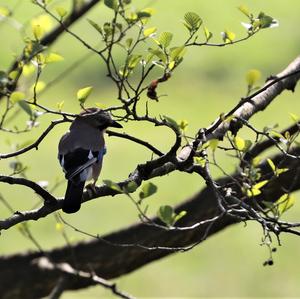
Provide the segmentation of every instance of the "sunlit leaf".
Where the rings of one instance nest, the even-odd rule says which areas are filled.
[[[10,97],[10,101],[13,103],[16,103],[20,101],[25,99],[25,95],[24,93],[19,91],[16,91],[12,93]]]
[[[164,222],[166,225],[171,226],[173,223],[173,209],[172,207],[168,205],[165,205],[160,207],[157,213],[157,215],[163,223]]]
[[[200,27],[202,23],[202,20],[198,14],[193,12],[187,12],[184,16],[184,24],[187,29],[191,32],[193,32],[197,31]]]
[[[246,75],[246,81],[248,85],[248,86],[252,86],[257,83],[257,82],[261,77],[261,72],[259,70],[255,69],[252,69],[248,71]]]
[[[242,151],[244,150],[246,144],[244,139],[238,136],[235,136],[234,139],[234,144],[237,150]]]
[[[36,93],[38,93],[45,89],[46,85],[47,84],[43,81],[38,81],[38,82],[32,85],[30,89],[33,94],[34,90],[35,90]]]
[[[162,32],[159,37],[158,40],[159,44],[163,46],[165,48],[167,48],[170,44],[172,40],[173,36],[174,35],[170,32]]]
[[[141,191],[139,195],[140,199],[143,199],[148,197],[156,193],[157,191],[157,186],[151,182],[147,182],[143,184]]]
[[[295,197],[289,194],[284,194],[274,203],[277,205],[277,209],[280,217],[280,215],[281,215],[293,206],[295,202]]]
[[[64,60],[64,57],[56,53],[52,53],[48,54],[45,58],[45,63],[58,62]]]
[[[164,115],[163,117],[165,121],[169,124],[174,128],[177,130],[179,130],[179,126],[177,122],[173,119],[169,117]]]
[[[211,151],[215,151],[217,149],[219,141],[218,139],[212,139],[210,140],[209,141],[209,147],[213,150]]]
[[[55,9],[58,14],[61,18],[64,18],[67,14],[68,13],[66,9],[65,8],[61,6],[57,6],[56,8],[55,6]]]
[[[153,36],[156,31],[157,31],[157,27],[151,27],[149,28],[148,28],[143,31],[144,36],[146,37]]]
[[[10,15],[11,14],[10,10],[6,7],[1,6],[0,9],[0,16],[6,17]]]
[[[118,184],[110,180],[103,180],[103,183],[108,187],[111,189],[121,193],[123,193],[123,191]]]
[[[78,101],[82,104],[86,101],[88,97],[91,93],[93,89],[93,87],[91,86],[89,86],[78,90],[77,93],[77,97]]]
[[[269,165],[275,174],[276,168],[276,167],[274,163],[271,159],[268,158],[267,161]]]
[[[212,32],[209,31],[207,27],[204,26],[203,29],[206,40],[206,42],[210,40],[211,39],[213,35]]]
[[[228,30],[223,31],[225,32],[221,32],[221,34],[222,38],[225,43],[232,43],[234,40],[236,36],[235,33],[232,32]]]
[[[242,13],[248,17],[250,17],[250,12],[247,6],[245,5],[240,5],[238,8]]]

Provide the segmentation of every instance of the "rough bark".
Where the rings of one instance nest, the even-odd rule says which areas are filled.
[[[201,225],[194,229],[169,231],[139,223],[110,234],[104,237],[105,241],[98,239],[93,239],[89,241],[80,242],[72,247],[72,251],[67,247],[57,248],[44,253],[30,252],[0,257],[0,293],[3,299],[24,298],[37,298],[48,295],[58,282],[62,273],[57,269],[43,269],[39,262],[41,257],[45,256],[55,264],[67,262],[77,269],[88,271],[92,268],[98,276],[108,279],[115,278],[135,270],[155,260],[162,258],[175,252],[171,250],[156,249],[152,247],[160,246],[178,248],[192,245],[199,242],[234,223],[241,220],[227,214],[212,222]],[[207,187],[177,207],[177,211],[186,210],[188,214],[178,224],[182,227],[189,226],[204,220],[210,219],[221,213],[218,203],[213,191]],[[295,180],[300,170],[300,160],[289,158],[279,155],[272,158],[275,164],[281,162],[281,167],[289,167],[289,171],[271,180],[262,193],[256,200],[259,202],[263,200],[274,201],[287,189],[295,190],[300,188],[300,180]],[[72,290],[83,288],[93,284],[93,281],[79,278],[69,278],[66,284],[66,289]],[[262,173],[265,177],[272,176],[268,164],[261,165]],[[222,186],[233,182],[233,178],[225,177],[218,180],[217,183]],[[119,244],[133,244],[124,246],[109,245],[108,242]],[[241,175],[237,173],[231,176],[239,181]],[[240,193],[237,185],[233,185],[238,197]],[[152,250],[139,247],[134,244],[151,247]],[[292,154],[299,155],[300,149],[295,149]],[[71,257],[76,256],[76,261]]]

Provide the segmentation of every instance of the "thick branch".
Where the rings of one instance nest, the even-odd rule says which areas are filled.
[[[76,256],[76,268],[89,273],[88,265],[93,265],[93,269],[98,276],[108,279],[118,277],[137,269],[150,262],[161,258],[174,252],[173,250],[154,249],[158,246],[177,248],[189,246],[202,241],[207,237],[241,220],[228,215],[224,215],[213,222],[205,222],[194,229],[184,230],[166,230],[140,223],[105,236],[104,239],[96,239],[86,242],[75,244],[71,252],[69,247],[58,248],[45,253],[52,263],[58,264],[65,262],[74,265],[72,256]],[[24,299],[44,296],[50,293],[57,283],[57,272],[44,271],[37,265],[37,261],[42,257],[43,253],[28,253],[9,256],[0,258],[0,280],[4,283],[0,283],[0,291],[3,299],[20,298]],[[188,214],[180,220],[179,226],[189,226],[204,220],[210,219],[221,214],[217,201],[212,190],[206,188],[176,208],[176,212],[186,210]],[[291,170],[271,180],[266,186],[257,201],[274,201],[287,190],[293,191],[300,188],[300,180],[294,180],[300,170],[300,161],[296,159],[286,158],[281,154],[272,158],[275,164],[282,162],[281,167],[287,167]],[[237,197],[241,196],[240,191],[235,184],[235,181],[241,179],[238,173],[230,177],[226,177],[217,181],[218,185],[223,186],[229,184],[233,187]],[[95,284],[95,282],[78,280],[74,278],[68,282],[68,289],[79,289]],[[267,176],[271,173],[267,163],[261,166],[262,176]],[[152,251],[133,245],[138,244],[149,247],[155,247]],[[293,154],[299,155],[300,149],[296,149]],[[120,246],[116,244],[134,244],[126,246]]]

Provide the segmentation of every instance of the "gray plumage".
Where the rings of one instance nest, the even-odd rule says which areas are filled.
[[[106,152],[104,136],[105,129],[108,127],[122,127],[119,123],[115,122],[107,112],[96,108],[89,108],[79,114],[71,124],[69,132],[62,136],[58,148],[58,157],[65,174],[68,183],[62,210],[67,213],[76,213],[80,208],[85,181],[93,179],[93,185],[94,187],[101,171],[102,165],[103,157]]]

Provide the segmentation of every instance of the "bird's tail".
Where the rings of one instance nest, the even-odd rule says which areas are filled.
[[[72,181],[68,180],[67,190],[66,191],[62,209],[65,213],[74,213],[78,211],[80,209],[83,191],[85,182],[79,182],[79,184],[74,184]]]

